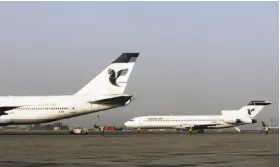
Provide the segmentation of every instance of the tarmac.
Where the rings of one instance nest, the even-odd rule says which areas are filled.
[[[168,134],[172,135],[173,134],[189,134],[189,132],[187,131],[106,131],[103,133],[100,131],[91,131],[86,134],[87,135],[139,135],[152,134],[159,135],[164,134]],[[57,131],[49,130],[34,130],[30,131],[18,130],[8,130],[6,131],[0,131],[0,136],[5,135],[71,135],[70,132],[70,130],[66,130],[60,131],[62,130]],[[206,134],[235,134],[240,132],[232,131],[207,131],[203,133]],[[246,130],[247,131],[243,131],[240,133],[261,133],[260,131]],[[193,134],[199,133],[197,131],[193,131]],[[74,134],[77,135],[85,135],[83,134]],[[277,132],[269,132],[272,133],[279,133]]]
[[[114,132],[103,135],[99,134],[79,135],[46,135],[36,134],[30,135],[8,134],[0,136],[0,166],[11,167],[25,167],[50,166],[73,167],[77,166],[81,167],[88,166],[113,166],[166,167],[194,166],[205,167],[213,166],[217,167],[222,166],[231,166],[262,167],[266,166],[273,167],[279,166],[279,133],[269,133],[269,136],[262,133],[228,133],[220,134],[216,133],[206,134],[202,134],[194,133],[191,137],[187,132],[181,133],[145,132]]]

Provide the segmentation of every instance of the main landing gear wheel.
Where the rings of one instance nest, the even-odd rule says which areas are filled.
[[[200,129],[199,132],[200,133],[204,133],[204,129]]]

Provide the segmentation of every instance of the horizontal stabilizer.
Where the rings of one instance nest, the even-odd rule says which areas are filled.
[[[263,106],[272,104],[272,102],[268,101],[263,101],[257,100],[259,101],[255,100],[253,101],[252,101],[247,105],[251,106],[255,105],[256,106],[260,105]]]
[[[94,101],[90,101],[87,103],[96,104],[112,105],[126,105],[130,103],[132,96],[133,95],[127,95],[125,96],[121,96],[109,98],[98,100]]]

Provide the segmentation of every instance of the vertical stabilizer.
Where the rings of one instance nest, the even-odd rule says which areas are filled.
[[[123,94],[127,85],[128,80],[134,66],[137,58],[139,55],[139,53],[123,53],[107,67],[98,75],[94,78],[86,85],[76,93],[73,95],[118,95]]]
[[[251,101],[249,104],[241,108],[239,111],[243,112],[247,112],[249,116],[251,119],[255,117],[264,107],[264,106],[269,105],[272,103],[268,101]]]

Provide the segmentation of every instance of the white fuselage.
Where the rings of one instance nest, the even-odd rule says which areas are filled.
[[[158,129],[163,128],[167,128],[186,129],[191,128],[203,130],[204,129],[216,129],[233,127],[241,125],[249,124],[258,122],[254,118],[264,107],[272,103],[268,101],[258,101],[254,100],[245,106],[242,107],[238,110],[222,110],[220,115],[189,115],[167,116],[147,116],[137,117],[125,122],[125,126],[131,128],[156,128]]]
[[[135,128],[150,129],[154,128],[159,129],[171,129],[175,128],[178,129],[183,128],[194,127],[194,125],[198,125],[202,127],[207,126],[208,127],[204,129],[212,129],[227,128],[242,125],[242,123],[229,124],[224,122],[223,119],[222,115],[211,115],[191,116],[186,116],[183,115],[179,116],[149,116],[137,117],[125,122],[125,126],[131,128]]]
[[[22,96],[0,97],[0,106],[13,106],[17,108],[6,111],[6,115],[0,115],[0,125],[6,125],[27,124],[31,124],[47,122],[55,121],[56,120],[68,118],[100,111],[118,107],[117,105],[108,105],[92,104],[87,102],[96,100],[94,97],[86,96],[78,96],[70,95],[68,96]]]
[[[131,102],[131,97],[133,96],[123,94],[127,85],[129,77],[135,64],[136,60],[140,53],[123,53],[117,58],[87,84],[75,93],[73,95],[61,96],[16,96],[0,97],[0,126],[9,125],[30,124],[43,123],[87,114],[110,109],[127,105]]]

